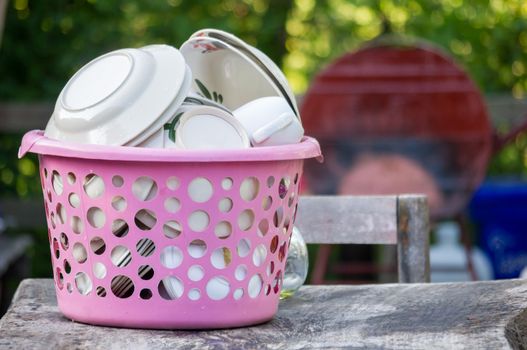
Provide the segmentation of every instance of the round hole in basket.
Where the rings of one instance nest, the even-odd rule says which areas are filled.
[[[163,232],[166,237],[173,239],[173,238],[177,238],[182,232],[182,227],[180,223],[178,221],[174,220],[168,220],[163,226]]]
[[[51,183],[52,181],[52,187],[56,195],[61,195],[63,191],[63,187],[62,178],[60,174],[55,170],[54,171],[53,169]]]
[[[233,293],[233,298],[236,300],[238,300],[242,298],[244,294],[244,292],[243,288],[240,288],[236,289]]]
[[[53,238],[53,242],[52,245],[54,254],[56,259],[59,259],[60,255],[60,252],[58,240],[55,238]]]
[[[259,182],[257,178],[252,176],[251,177],[245,178],[242,182],[240,188],[240,197],[246,201],[251,201],[255,199],[259,192]]]
[[[81,264],[85,262],[87,262],[86,261],[88,257],[87,251],[83,244],[79,242],[77,242],[73,245],[72,254],[73,256],[76,261]]]
[[[189,299],[195,301],[200,299],[201,295],[200,289],[194,288],[188,292],[188,295]]]
[[[143,257],[147,257],[151,256],[154,252],[156,248],[155,244],[154,243],[151,239],[147,238],[141,238],[136,244],[136,249],[138,254]]]
[[[207,249],[207,245],[204,240],[198,239],[194,239],[188,246],[188,254],[193,258],[198,259],[202,257],[206,254]]]
[[[58,220],[60,223],[60,224],[64,225],[65,224],[67,220],[67,216],[66,209],[61,203],[57,203],[56,211]]]
[[[70,185],[74,185],[76,181],[76,175],[74,173],[70,172],[67,175],[67,180]]]
[[[95,236],[97,237],[93,237],[90,241],[90,246],[93,253],[97,255],[101,255],[105,252],[106,246],[106,244],[102,237]]]
[[[221,212],[226,213],[230,212],[233,206],[233,200],[227,197],[225,197],[221,199],[218,204],[218,207]]]
[[[245,238],[242,238],[238,243],[236,248],[237,252],[237,253],[241,258],[246,257],[249,253],[251,248],[251,244],[249,240]]]
[[[127,203],[125,198],[119,195],[114,197],[113,198],[111,204],[113,208],[117,211],[121,212],[125,211],[126,207],[127,207]]]
[[[180,248],[176,246],[166,246],[161,253],[160,257],[162,265],[167,268],[172,269],[176,268],[176,267],[180,266],[183,261],[184,254]]]
[[[221,276],[215,276],[208,281],[206,287],[206,292],[208,297],[213,300],[221,300],[227,297],[230,291],[230,283],[225,277]]]
[[[151,290],[147,288],[140,290],[140,298],[146,300],[151,299],[153,295]]]
[[[64,270],[66,274],[69,274],[71,271],[71,266],[67,259],[65,259],[64,262]]]
[[[264,237],[269,231],[269,223],[268,219],[262,219],[259,224],[257,232],[259,236]]]
[[[81,202],[79,195],[76,193],[73,192],[69,194],[68,199],[69,204],[74,208],[79,208],[80,204],[80,200]]]
[[[227,268],[230,264],[232,260],[231,250],[227,247],[221,247],[216,249],[211,253],[210,258],[212,266],[213,266],[217,269],[223,269]]]
[[[182,281],[178,278],[174,276],[166,276],[159,282],[158,286],[158,290],[159,294],[163,299],[170,300],[174,300],[179,298],[183,295],[184,291],[184,286]]]
[[[158,190],[157,182],[148,176],[141,176],[134,181],[132,187],[132,192],[136,198],[140,201],[149,201],[156,197]]]
[[[180,209],[181,205],[180,201],[178,198],[172,197],[170,197],[166,199],[164,203],[165,210],[170,213],[174,213],[178,211]]]
[[[237,267],[235,271],[235,278],[239,281],[240,281],[244,280],[247,275],[247,266],[246,266],[242,264]]]
[[[106,289],[104,287],[100,286],[99,285],[96,289],[96,295],[99,297],[106,297],[107,293],[106,294]]]
[[[231,177],[227,177],[223,179],[222,178],[221,185],[222,189],[226,190],[227,191],[231,189],[233,185],[233,179]]]
[[[146,280],[151,280],[154,276],[155,274],[153,268],[149,265],[141,265],[138,269],[138,275],[141,279]]]
[[[124,299],[127,298],[134,294],[135,286],[132,280],[128,276],[124,275],[118,275],[112,278],[111,285],[111,290],[114,296]]]
[[[71,221],[71,228],[73,233],[78,234],[82,233],[84,229],[84,224],[82,220],[79,216],[72,216]]]
[[[196,210],[189,215],[188,220],[188,225],[191,230],[195,232],[202,232],[206,230],[209,225],[210,221],[210,218],[207,212],[203,210]]]
[[[232,226],[230,222],[228,221],[220,221],[215,227],[214,232],[217,237],[221,239],[225,239],[232,235]]]
[[[84,178],[83,185],[83,189],[86,195],[90,198],[95,199],[103,196],[105,189],[105,184],[102,178],[94,173],[90,173]]]
[[[260,274],[255,274],[257,275],[252,276],[248,284],[248,293],[249,297],[254,298],[256,298],[260,293],[262,289],[263,284],[263,280]]]
[[[105,278],[107,274],[107,270],[105,265],[104,264],[100,262],[96,262],[93,266],[93,273],[95,277],[99,279],[103,279]]]
[[[64,250],[68,250],[69,246],[69,240],[67,235],[63,232],[61,232],[60,235],[60,244]]]
[[[255,218],[254,212],[250,209],[246,209],[241,212],[238,217],[238,227],[243,231],[248,231],[252,226],[254,222]]]
[[[132,261],[132,256],[130,251],[127,246],[121,245],[117,245],[111,250],[111,254],[110,257],[112,262],[114,266],[119,267],[125,267],[129,265]]]
[[[266,196],[262,201],[262,208],[265,210],[269,210],[273,202],[272,197],[270,196]]]
[[[140,209],[135,215],[134,220],[135,224],[138,228],[142,230],[147,231],[151,230],[156,224],[157,223],[157,219],[156,215],[152,210],[146,209]]]
[[[82,272],[78,272],[75,277],[75,284],[79,293],[83,295],[87,295],[91,292],[92,288],[92,282],[90,278],[86,273]]]
[[[111,228],[113,235],[120,238],[124,237],[128,234],[129,230],[129,226],[127,222],[122,219],[117,219],[112,222],[112,226]]]
[[[116,175],[112,177],[112,184],[117,188],[118,188],[122,187],[124,183],[124,179],[120,176],[118,175]]]
[[[106,220],[106,216],[104,212],[101,208],[97,207],[92,207],[88,209],[87,214],[87,220],[90,225],[94,228],[102,228],[105,224]]]
[[[192,265],[188,270],[188,271],[187,275],[190,280],[196,282],[201,280],[204,276],[205,275],[204,270],[200,265]]]
[[[197,203],[202,203],[206,202],[213,196],[214,192],[212,183],[206,178],[202,177],[197,177],[192,180],[188,186],[188,195],[191,200]]]

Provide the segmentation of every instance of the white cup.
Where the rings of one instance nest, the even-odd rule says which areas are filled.
[[[269,96],[256,99],[234,110],[233,114],[238,121],[242,124],[249,136],[251,143],[254,147],[269,146],[298,143],[302,138],[304,134],[304,130],[299,119],[283,97],[273,96]]]

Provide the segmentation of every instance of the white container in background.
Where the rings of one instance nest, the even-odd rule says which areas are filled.
[[[435,235],[436,234],[437,243],[431,246],[430,253],[431,282],[453,282],[472,281],[471,277],[467,267],[467,258],[465,248],[460,242],[460,229],[458,224],[454,222],[446,222],[438,224]],[[491,263],[484,253],[478,247],[472,247],[471,251],[474,270],[478,280],[488,280],[492,279],[494,274]]]

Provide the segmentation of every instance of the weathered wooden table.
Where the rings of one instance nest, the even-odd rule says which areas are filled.
[[[208,331],[170,331],[121,329],[86,325],[73,322],[63,317],[57,308],[52,280],[42,279],[30,279],[22,282],[8,312],[0,322],[0,349],[115,349],[194,348],[198,349],[215,348],[264,348],[279,349],[326,348],[457,349],[480,349],[527,348],[527,280],[519,280],[441,284],[402,284],[347,286],[305,286],[293,297],[281,302],[278,313],[272,321],[261,325],[245,328]]]

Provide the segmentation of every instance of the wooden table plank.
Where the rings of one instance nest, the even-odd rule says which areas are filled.
[[[0,322],[0,349],[50,349],[142,348],[155,349],[189,348],[204,349],[256,348],[277,349],[328,348],[453,349],[497,349],[527,346],[527,330],[525,326],[527,302],[527,280],[516,280],[464,283],[432,284],[398,284],[351,286],[305,286],[294,297],[281,302],[277,316],[269,323],[246,328],[208,331],[172,331],[123,329],[93,326],[72,322],[63,317],[57,309],[53,285],[51,280],[30,279],[22,282],[9,311]]]

